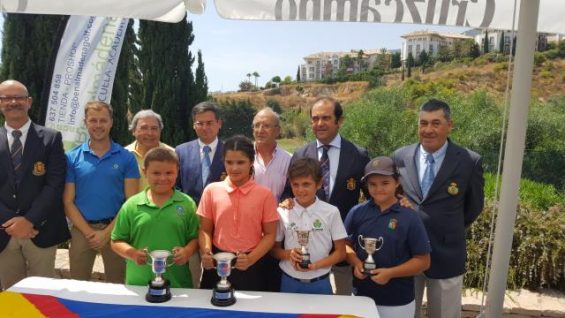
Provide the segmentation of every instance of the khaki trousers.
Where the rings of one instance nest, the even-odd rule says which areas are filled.
[[[193,288],[196,288],[194,289],[200,288],[200,285],[202,273],[201,259],[198,250],[196,250],[194,254],[190,257],[189,262],[189,268],[191,273],[193,284]]]
[[[69,252],[70,272],[71,278],[79,280],[91,280],[93,267],[96,255],[100,253],[102,257],[104,265],[104,272],[106,282],[118,283],[123,284],[125,280],[125,260],[121,257],[112,251],[109,242],[98,251],[89,247],[88,242],[84,235],[76,228],[71,227],[71,238]],[[105,224],[89,224],[94,230],[103,230],[107,225]]]
[[[42,248],[38,247],[29,239],[17,238],[11,237],[11,238],[4,250],[0,254],[0,281],[4,290],[9,288],[19,281],[28,276],[55,277],[55,259],[57,246]]]
[[[461,303],[463,279],[463,275],[445,279],[434,279],[428,278],[423,274],[415,276],[415,299],[416,305],[414,318],[420,318],[422,301],[423,301],[424,288],[426,288],[427,304],[427,317],[440,318],[457,318],[461,317]]]

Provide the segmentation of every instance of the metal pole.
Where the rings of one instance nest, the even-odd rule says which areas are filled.
[[[512,242],[519,195],[519,186],[522,168],[525,143],[532,77],[535,47],[537,36],[537,27],[539,7],[539,0],[521,0],[519,14],[517,44],[516,51],[507,137],[505,152],[505,159],[502,177],[499,211],[496,226],[492,263],[488,287],[488,293],[486,307],[486,318],[497,318],[502,316]]]

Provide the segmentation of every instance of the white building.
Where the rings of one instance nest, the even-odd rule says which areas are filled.
[[[431,56],[436,56],[441,47],[447,46],[451,48],[456,41],[472,40],[474,38],[463,34],[453,33],[443,33],[425,30],[423,31],[417,31],[406,34],[402,36],[403,40],[401,51],[401,58],[404,62],[408,57],[410,51],[416,60],[422,51],[426,51]]]
[[[366,49],[368,50],[352,50],[349,52],[321,52],[309,55],[304,58],[305,64],[300,65],[300,77],[302,81],[316,81],[335,76],[340,68],[342,60],[345,56],[349,56],[353,63],[346,71],[349,75],[355,73],[372,68],[379,59],[378,57],[384,54],[389,61],[388,65],[390,65],[390,53],[385,49]]]

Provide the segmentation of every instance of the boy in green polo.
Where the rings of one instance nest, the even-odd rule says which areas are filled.
[[[198,247],[198,230],[199,222],[195,213],[196,206],[193,200],[185,194],[174,189],[178,173],[179,165],[178,158],[174,151],[160,147],[156,147],[147,153],[144,160],[143,172],[149,184],[149,188],[129,198],[122,206],[117,216],[114,228],[111,235],[111,247],[118,254],[126,259],[126,284],[137,285],[147,285],[154,275],[148,262],[148,252],[156,250],[167,250],[172,252],[174,265],[168,268],[163,276],[170,281],[172,288],[192,288],[192,278],[187,263],[189,259]]]

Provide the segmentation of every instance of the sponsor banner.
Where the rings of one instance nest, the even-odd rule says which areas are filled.
[[[84,125],[84,107],[87,102],[95,100],[110,102],[116,69],[128,21],[124,18],[113,18],[70,16],[60,46],[55,63],[50,91],[45,126],[59,130],[62,134],[65,149],[69,149],[85,141],[88,135]]]
[[[215,0],[215,6],[221,17],[229,19],[299,21],[334,21],[400,23],[439,25],[508,30],[512,29],[513,5],[515,1],[503,0]],[[565,25],[562,17],[565,10],[565,0],[541,0],[540,5],[538,31],[550,33],[565,33]]]
[[[3,11],[13,13],[50,14],[91,16],[114,17],[119,18],[124,17],[171,22],[180,22],[184,17],[186,12],[185,1],[190,9],[193,9],[195,13],[205,8],[206,0],[161,0],[157,1],[151,0],[129,0],[125,1],[105,0],[58,0],[54,1],[38,0],[2,0],[0,3]]]

